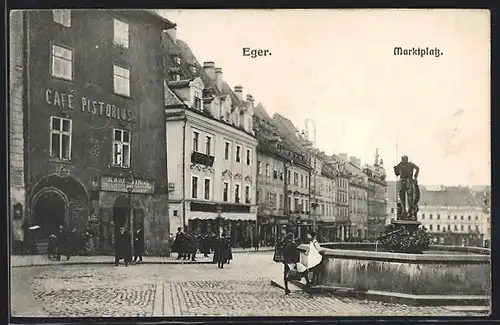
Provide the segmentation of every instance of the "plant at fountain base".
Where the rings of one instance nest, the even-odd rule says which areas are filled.
[[[413,231],[410,231],[403,226],[399,228],[396,225],[392,224],[387,226],[384,232],[379,237],[381,245],[390,252],[419,254],[428,249],[431,242],[431,238],[427,233],[424,228],[418,228]]]

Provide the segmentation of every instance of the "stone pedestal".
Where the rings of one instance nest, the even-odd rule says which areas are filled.
[[[416,231],[421,224],[421,222],[416,220],[392,220],[392,222],[390,223],[394,225],[396,229],[394,230],[399,230],[403,228],[405,228],[408,232],[412,233]]]

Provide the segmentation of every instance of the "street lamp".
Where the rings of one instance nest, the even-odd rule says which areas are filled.
[[[134,178],[132,170],[130,170],[129,175],[126,182],[127,186],[128,199],[129,217],[129,225],[130,235],[131,233],[130,239],[131,249],[133,250],[134,237],[133,226],[133,217],[131,199],[131,195],[134,188]]]

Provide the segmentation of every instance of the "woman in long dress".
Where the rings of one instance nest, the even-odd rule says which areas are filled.
[[[306,253],[307,258],[306,259],[307,272],[313,272],[312,283],[315,284],[319,284],[319,277],[321,269],[321,264],[323,257],[320,253],[321,249],[319,243],[316,238],[316,233],[312,230],[308,232],[307,236],[309,240],[309,247]]]

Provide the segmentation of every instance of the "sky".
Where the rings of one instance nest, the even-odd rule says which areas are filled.
[[[392,168],[404,153],[421,169],[419,179],[420,184],[469,185],[490,185],[490,12],[482,10],[310,10],[246,10],[162,10],[161,14],[177,24],[177,37],[188,43],[199,62],[212,61],[223,70],[223,79],[231,86],[242,85],[244,94],[251,93],[256,101],[262,103],[269,114],[279,113],[290,119],[300,131],[304,129],[306,120],[313,119],[316,132],[316,147],[330,154],[346,153],[361,159],[362,163],[373,164],[377,148],[388,173],[388,180],[394,179]],[[442,56],[394,56],[394,46],[406,48],[419,47],[439,48]],[[271,55],[254,58],[242,55],[245,47],[270,50]],[[309,130],[312,135],[314,127],[310,124]]]

